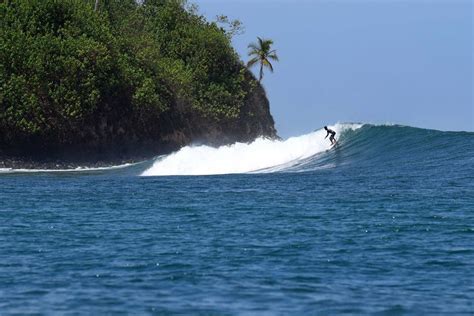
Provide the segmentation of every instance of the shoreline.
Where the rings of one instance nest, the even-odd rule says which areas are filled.
[[[58,170],[70,171],[86,169],[97,169],[118,167],[136,164],[153,159],[160,155],[150,155],[152,156],[147,156],[125,159],[108,160],[88,161],[73,161],[57,159],[51,160],[35,160],[31,158],[21,157],[0,157],[0,170],[30,170],[34,171],[49,170],[53,171]]]

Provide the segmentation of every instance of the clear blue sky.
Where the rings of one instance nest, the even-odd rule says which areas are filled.
[[[473,70],[473,2],[469,0],[418,0],[402,1],[368,0],[364,1],[350,0],[316,1],[318,0],[196,0],[200,13],[213,21],[218,13],[243,21],[245,33],[234,38],[234,46],[243,60],[247,61],[247,45],[258,36],[273,39],[280,59],[275,65],[275,74],[266,73],[263,82],[266,88],[279,134],[284,137],[302,134],[328,124],[337,122],[392,123],[444,130],[461,130],[474,131]]]

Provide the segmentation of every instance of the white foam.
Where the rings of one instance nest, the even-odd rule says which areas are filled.
[[[4,168],[0,168],[0,174],[11,173],[44,173],[67,172],[81,172],[102,171],[120,169],[135,165],[139,163],[127,163],[125,164],[117,165],[105,167],[91,167],[93,168],[85,167],[77,167],[73,169],[24,169]]]
[[[268,168],[283,166],[272,170],[280,170],[295,164],[304,159],[329,149],[330,145],[329,139],[324,139],[326,132],[322,129],[308,134],[283,140],[272,140],[260,137],[251,143],[237,143],[217,148],[206,146],[187,146],[172,154],[157,159],[151,167],[142,173],[143,176],[188,175],[207,175],[241,173],[260,172],[268,172]],[[361,124],[338,124],[329,127],[339,135],[346,129],[356,129],[362,126]]]

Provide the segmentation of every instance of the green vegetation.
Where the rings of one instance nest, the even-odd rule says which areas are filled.
[[[248,53],[249,56],[252,57],[248,62],[247,67],[251,67],[258,63],[260,64],[259,77],[259,82],[261,82],[263,75],[263,67],[269,68],[272,73],[273,71],[273,66],[270,60],[278,61],[279,60],[275,50],[272,50],[273,40],[267,39],[263,39],[257,36],[258,42],[249,44],[248,48],[250,49]]]
[[[0,145],[39,142],[56,145],[81,143],[96,141],[100,132],[107,128],[112,136],[122,133],[138,137],[142,134],[150,135],[169,119],[172,112],[188,113],[215,121],[231,120],[238,117],[249,89],[249,76],[230,43],[231,32],[238,30],[240,25],[231,24],[230,31],[208,22],[194,11],[185,9],[182,1],[146,0],[138,3],[133,0],[83,0],[19,0],[15,1],[0,1]],[[223,17],[220,22],[230,22]]]

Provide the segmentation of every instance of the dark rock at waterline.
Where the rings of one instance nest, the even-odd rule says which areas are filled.
[[[161,115],[154,126],[141,129],[132,125],[137,122],[128,122],[126,116],[118,118],[104,116],[101,123],[84,132],[84,137],[79,143],[64,145],[51,144],[41,139],[26,143],[12,145],[0,144],[0,168],[27,169],[74,169],[78,167],[102,167],[146,160],[161,154],[167,154],[189,144],[219,146],[239,142],[249,142],[260,136],[272,138],[277,137],[273,119],[270,112],[268,99],[262,86],[257,83],[255,87],[249,89],[244,105],[240,110],[240,116],[234,119],[217,120],[199,115],[197,111],[188,111],[190,107],[180,101],[176,101],[173,107]],[[249,73],[249,81],[255,82]]]

